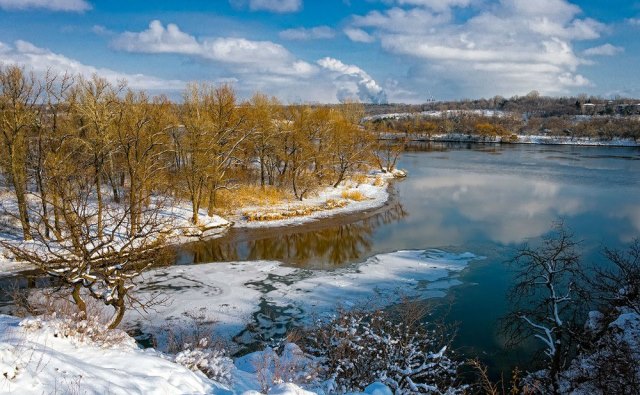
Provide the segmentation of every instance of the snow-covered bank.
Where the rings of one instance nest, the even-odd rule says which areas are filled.
[[[542,135],[523,135],[501,136],[485,136],[456,133],[444,134],[428,134],[415,133],[409,136],[409,141],[417,141],[469,143],[495,143],[518,144],[560,145],[595,146],[628,147],[640,147],[640,142],[633,139],[618,138],[608,139],[604,139],[585,137],[556,136]],[[405,135],[397,135],[390,133],[382,137],[391,140],[398,138],[398,136],[405,137]]]
[[[259,394],[264,390],[266,377],[270,380],[266,393],[273,395],[310,395],[315,393],[290,382],[279,382],[271,366],[260,366],[260,360],[267,360],[274,352],[270,349],[253,353],[237,360],[234,365],[229,366],[230,382],[223,384],[208,378],[199,370],[193,371],[180,364],[178,356],[161,353],[154,350],[138,348],[132,338],[121,332],[105,333],[105,338],[116,337],[107,342],[92,340],[78,333],[63,331],[60,319],[45,320],[38,318],[21,320],[10,316],[0,315],[0,393],[25,395],[56,394],[119,395],[176,394]],[[298,358],[301,350],[291,343],[277,359],[282,362]],[[373,383],[365,389],[364,394],[377,395],[391,394],[390,389],[381,383]]]
[[[93,342],[62,334],[56,326],[49,322],[37,320],[21,320],[8,316],[0,316],[0,392],[10,394],[19,394],[23,395],[48,393],[129,394],[155,394],[212,393],[223,388],[204,377],[166,359],[152,350],[147,351],[139,349],[132,338],[127,337],[112,345],[98,345]]]
[[[241,209],[232,218],[235,228],[253,228],[295,226],[325,218],[371,210],[383,206],[389,199],[388,187],[390,179],[406,176],[406,172],[399,170],[392,172],[383,173],[378,171],[370,173],[363,182],[357,182],[350,180],[346,180],[336,188],[329,186],[300,201],[293,201],[271,206],[267,208],[253,207],[245,207]],[[268,218],[271,214],[276,220],[262,220],[256,221],[249,218],[256,215]],[[282,218],[289,213],[294,213],[292,217]],[[355,195],[358,196],[357,200],[349,197]],[[301,215],[295,215],[297,211]]]
[[[205,314],[207,319],[218,321],[216,332],[228,339],[242,332],[235,340],[240,343],[251,344],[257,332],[266,338],[284,335],[290,323],[303,323],[313,315],[320,315],[335,312],[338,307],[366,306],[372,308],[394,304],[404,297],[426,298],[443,296],[446,289],[458,283],[453,274],[465,268],[469,262],[480,258],[471,253],[453,254],[437,250],[415,251],[402,251],[374,256],[362,264],[338,270],[305,270],[286,267],[276,262],[255,261],[251,262],[217,263],[186,266],[175,266],[147,272],[137,291],[137,296],[144,298],[165,295],[172,297],[170,303],[155,308],[155,312],[145,317],[131,310],[125,319],[126,325],[138,327],[145,333],[153,333],[164,327],[188,322],[191,314]],[[252,331],[242,331],[250,323]]]
[[[229,221],[217,215],[209,216],[204,209],[199,211],[199,224],[195,225],[191,223],[192,211],[191,207],[187,202],[173,201],[163,203],[157,214],[157,221],[166,229],[167,244],[179,244],[204,238],[215,237],[224,233],[232,225]],[[0,245],[0,276],[12,275],[17,272],[34,269],[31,265],[16,261],[9,251]],[[21,244],[25,243],[22,237],[22,230],[16,219],[8,215],[0,218],[6,222],[5,226],[0,229],[0,241]],[[0,214],[4,212],[17,212],[17,205],[13,194],[6,192],[0,195]],[[122,222],[116,228],[116,234],[123,239],[127,236],[126,223]],[[32,240],[26,244],[32,248],[39,248]]]

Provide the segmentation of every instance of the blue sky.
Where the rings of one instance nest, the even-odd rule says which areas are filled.
[[[207,81],[232,84],[243,99],[258,91],[279,97],[284,102],[337,102],[351,97],[365,102],[422,102],[430,98],[449,99],[522,95],[534,90],[554,96],[584,93],[606,96],[618,95],[640,97],[640,1],[606,0],[195,0],[191,1],[103,0],[0,0],[0,61],[6,64],[20,64],[40,74],[49,69],[87,75],[98,73],[111,80],[126,79],[131,87],[178,97],[187,81]]]

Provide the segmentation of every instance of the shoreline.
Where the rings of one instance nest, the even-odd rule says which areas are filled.
[[[629,147],[633,148],[640,147],[640,142],[631,139],[621,138],[616,138],[609,140],[596,139],[588,137],[571,137],[555,136],[533,135],[517,135],[518,140],[510,140],[511,136],[496,136],[492,137],[464,134],[451,133],[451,134],[432,135],[416,134],[412,136],[406,136],[399,134],[387,134],[380,139],[391,141],[404,137],[408,137],[410,142],[440,142],[463,143],[494,144],[518,144],[541,145],[591,146],[600,147]]]
[[[232,215],[223,217],[217,215],[210,217],[206,215],[202,215],[204,230],[190,224],[177,224],[175,228],[178,232],[167,241],[166,247],[175,247],[224,237],[232,231],[246,232],[273,231],[279,229],[287,229],[314,224],[323,224],[330,221],[340,221],[346,217],[368,215],[370,211],[375,211],[387,205],[392,198],[390,191],[391,183],[396,177],[390,173],[381,173],[375,172],[367,175],[368,178],[382,177],[383,184],[379,186],[363,183],[354,186],[353,181],[347,180],[338,188],[328,187],[320,190],[317,195],[301,201],[287,201],[269,208],[271,210],[284,210],[303,205],[321,205],[325,200],[340,199],[347,202],[345,206],[314,211],[308,214],[283,219],[259,221],[248,221],[241,212],[251,209],[260,210],[256,207],[248,207],[237,209]],[[16,261],[10,258],[5,258],[3,249],[0,247],[0,278],[6,278],[37,270],[37,268],[27,263]],[[362,190],[365,199],[358,201],[338,197],[344,192],[350,190]],[[177,211],[183,211],[180,206]],[[179,214],[175,218],[182,218]]]

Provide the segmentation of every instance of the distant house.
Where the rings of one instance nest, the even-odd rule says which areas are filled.
[[[596,108],[596,104],[590,103],[583,103],[581,109],[583,114],[591,114],[595,113]]]

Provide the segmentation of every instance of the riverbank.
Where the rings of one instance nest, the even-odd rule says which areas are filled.
[[[168,245],[176,245],[215,238],[223,236],[231,228],[241,229],[278,228],[301,225],[340,216],[351,215],[383,206],[389,199],[388,188],[392,179],[406,177],[406,172],[395,170],[387,173],[376,171],[358,175],[346,180],[337,187],[329,186],[314,192],[302,200],[290,199],[266,206],[245,206],[220,215],[208,215],[205,210],[200,210],[198,226],[191,223],[192,212],[188,202],[174,202],[161,210],[158,217],[167,223],[170,229],[167,241]],[[9,252],[0,245],[0,276],[12,275],[18,272],[35,269],[32,265],[15,261]],[[4,220],[4,226],[0,230],[0,241],[19,243],[24,243],[21,237],[21,229],[15,218],[7,216]],[[11,193],[4,191],[0,196],[1,207],[8,212],[17,211],[16,203]]]
[[[545,135],[522,135],[500,136],[485,136],[453,133],[449,134],[426,134],[416,133],[409,135],[388,133],[382,136],[383,139],[394,140],[401,138],[407,138],[411,141],[420,142],[442,142],[465,143],[487,143],[520,144],[555,145],[596,146],[623,147],[640,147],[640,142],[633,139],[616,138],[610,139],[602,139],[587,137],[555,136]]]

